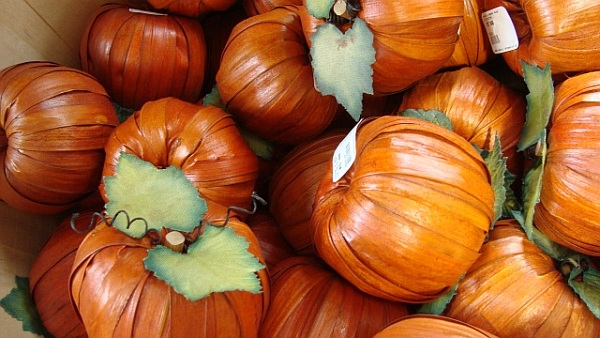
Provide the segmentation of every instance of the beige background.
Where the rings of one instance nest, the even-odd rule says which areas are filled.
[[[52,61],[67,66],[79,68],[78,50],[79,41],[92,11],[103,3],[125,1],[93,0],[0,0],[0,69],[25,61],[41,60]],[[0,298],[4,297],[14,286],[15,275],[28,276],[30,266],[39,251],[59,221],[59,216],[36,216],[18,211],[0,202]],[[0,308],[0,337],[9,337],[14,338],[35,336],[22,332],[21,323],[15,320]]]

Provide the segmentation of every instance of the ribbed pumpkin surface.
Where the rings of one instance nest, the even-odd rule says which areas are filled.
[[[459,284],[457,293],[447,308],[446,315],[469,323],[502,337],[597,337],[600,333],[600,322],[567,284],[564,278],[556,268],[555,262],[528,239],[515,220],[500,220],[490,233],[489,239],[482,247],[481,256]]]
[[[297,7],[293,6],[277,8],[259,15],[252,16],[235,26],[222,53],[221,64],[216,76],[217,87],[228,111],[233,114],[242,126],[262,137],[273,142],[289,144],[297,144],[316,136],[327,128],[335,116],[338,104],[332,95],[324,96],[315,89],[312,69],[309,58],[309,52],[302,28]]]
[[[557,87],[555,95],[555,103],[550,123],[547,156],[543,174],[540,201],[535,210],[534,221],[537,227],[553,240],[576,251],[595,256],[600,256],[600,204],[600,191],[597,187],[600,177],[600,104],[600,72],[592,72],[570,78]]]
[[[311,223],[317,253],[331,266],[360,289],[375,296],[406,302],[427,302],[445,293],[476,260],[493,216],[494,197],[487,170],[481,157],[474,147],[458,134],[423,120],[396,116],[384,116],[364,121],[357,132],[357,158],[350,170],[337,182],[333,182],[330,169],[326,173],[317,191]]]
[[[83,241],[76,255],[70,280],[73,301],[90,337],[207,337],[257,337],[258,329],[269,303],[269,281],[265,268],[259,271],[258,276],[261,280],[263,292],[258,294],[242,291],[232,291],[213,293],[192,303],[144,268],[143,260],[147,255],[147,250],[153,247],[149,236],[138,239],[134,239],[101,221]],[[232,217],[228,223],[238,235],[245,237],[250,244],[248,251],[257,257],[262,261],[258,241],[246,224]]]
[[[342,337],[370,338],[376,333],[395,320],[405,316],[409,313],[405,304],[385,300],[370,296],[358,290],[340,276],[318,260],[305,256],[300,256],[285,260],[278,264],[271,273],[272,279],[271,289],[272,293],[272,301],[260,330],[261,338],[280,337],[314,338],[321,337]]]
[[[403,337],[420,338],[428,338],[432,337],[447,338],[494,338],[496,336],[471,325],[444,316],[426,315],[409,315],[395,322],[376,334],[373,338],[399,338]]]
[[[196,18],[212,12],[225,11],[231,7],[237,0],[148,0],[147,2],[156,9],[167,11],[169,13],[192,17]]]
[[[0,200],[17,209],[32,213],[46,214],[61,213],[96,191],[100,180],[104,155],[104,145],[118,122],[116,114],[106,91],[92,76],[81,71],[49,62],[27,62],[17,64],[0,71]]]
[[[204,217],[208,220],[223,219],[229,206],[251,209],[251,197],[258,173],[257,157],[241,135],[231,116],[215,106],[200,106],[173,98],[167,98],[149,102],[128,119],[117,127],[106,144],[106,159],[102,176],[114,176],[119,155],[123,151],[135,155],[159,168],[174,166],[179,167],[190,181],[198,190],[201,197],[208,203],[208,210]],[[104,200],[108,202],[104,192],[104,181],[100,186]]]

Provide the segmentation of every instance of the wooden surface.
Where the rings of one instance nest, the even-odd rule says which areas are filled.
[[[0,0],[0,69],[26,61],[41,60],[52,61],[66,66],[79,68],[79,41],[92,11],[103,3],[110,2],[125,2],[118,0],[113,1],[105,0]],[[31,264],[59,221],[59,216],[36,216],[15,210],[0,201],[0,300],[15,286],[15,275],[28,276]],[[21,323],[15,320],[0,308],[0,337],[9,337],[14,338],[35,336],[22,331]]]

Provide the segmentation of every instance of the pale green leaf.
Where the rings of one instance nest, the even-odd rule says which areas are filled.
[[[113,220],[113,226],[132,237],[139,238],[145,235],[148,230],[159,230],[165,228],[186,232],[190,232],[200,224],[203,215],[207,208],[206,202],[200,198],[198,191],[186,177],[180,168],[173,166],[162,169],[157,168],[152,164],[139,158],[134,155],[123,152],[119,156],[115,176],[104,176],[106,194],[109,201],[106,205],[106,210]]]
[[[417,313],[422,314],[429,314],[438,315],[442,314],[457,292],[458,286],[460,282],[464,277],[464,274],[457,283],[456,283],[443,295],[430,302],[420,305],[418,309],[417,308]]]
[[[492,229],[497,220],[502,217],[504,204],[506,200],[506,183],[507,175],[506,158],[503,154],[501,147],[501,142],[497,133],[495,136],[494,145],[491,152],[487,151],[482,152],[483,157],[491,179],[491,184],[495,195],[494,206],[494,218],[491,224]]]
[[[529,91],[526,97],[527,101],[527,105],[526,120],[521,132],[519,141],[517,145],[517,150],[522,151],[538,142],[542,135],[542,131],[546,128],[549,121],[553,106],[554,100],[554,89],[550,65],[547,64],[543,70],[538,67],[530,65],[521,60],[525,82]]]
[[[454,129],[453,123],[447,115],[437,110],[431,110],[415,109],[409,108],[399,113],[400,116],[404,116],[418,118],[435,124],[443,127],[449,130],[453,131]]]
[[[364,21],[358,18],[353,21],[353,25],[344,35],[334,24],[328,23],[320,25],[311,37],[312,44],[310,49],[311,63],[313,68],[316,86],[323,95],[333,95],[336,99],[357,122],[362,114],[362,101],[364,93],[373,94],[373,72],[372,65],[375,61],[375,50],[373,46],[373,35]]]
[[[50,333],[45,329],[35,306],[29,290],[29,278],[25,277],[15,276],[16,287],[11,290],[4,298],[0,299],[0,305],[9,315],[22,323],[22,327],[25,332],[29,332],[46,337],[52,337]]]
[[[329,18],[330,9],[334,6],[335,0],[306,0],[306,8],[309,14],[317,18]]]
[[[242,127],[238,127],[240,133],[246,142],[256,155],[261,158],[266,160],[270,160],[273,155],[275,150],[275,146],[273,143],[258,136],[254,133]]]
[[[219,93],[218,88],[215,84],[212,89],[211,92],[205,95],[202,100],[202,105],[205,106],[214,106],[221,109],[225,110],[227,108],[226,107],[220,95],[220,91]]]
[[[192,301],[201,299],[214,292],[222,292],[238,290],[258,293],[263,290],[257,272],[265,267],[258,259],[248,251],[249,243],[244,237],[238,235],[229,226],[219,227],[207,225],[203,233],[188,249],[187,253],[179,253],[161,245],[148,250],[148,255],[144,260],[145,268],[155,273],[156,277],[166,282],[176,291]]]
[[[573,269],[569,277],[568,283],[571,287],[580,297],[586,304],[593,314],[598,318],[600,318],[600,272],[594,268],[590,268],[585,271],[581,271],[581,269]]]

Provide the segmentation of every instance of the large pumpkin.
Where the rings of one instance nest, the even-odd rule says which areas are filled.
[[[600,322],[567,284],[565,279],[557,269],[554,261],[527,238],[523,231],[514,219],[498,221],[490,233],[489,239],[482,247],[481,256],[469,270],[458,286],[457,293],[448,306],[446,315],[479,327],[501,337],[597,337],[600,333]]]
[[[523,169],[523,158],[521,153],[517,153],[516,146],[519,140],[522,127],[525,122],[526,108],[526,103],[524,94],[512,89],[500,82],[478,67],[464,67],[458,70],[443,72],[429,76],[421,80],[413,87],[404,94],[402,103],[397,112],[401,112],[408,108],[429,110],[433,109],[444,113],[453,123],[454,131],[481,148],[491,150],[494,143],[495,136],[498,136],[502,147],[503,155],[507,157],[507,168],[514,174],[521,174]]]
[[[303,33],[297,7],[293,6],[284,6],[246,19],[234,27],[222,54],[221,64],[216,76],[217,87],[228,111],[232,114],[241,125],[261,137],[277,143],[296,144],[318,135],[327,128],[335,116],[338,105],[333,96],[324,96],[315,89],[312,69],[309,58],[309,51]]]
[[[208,210],[205,216],[207,220],[223,219],[229,206],[252,209],[252,196],[258,173],[257,158],[240,133],[231,116],[219,108],[212,106],[200,106],[174,98],[166,98],[146,103],[142,108],[116,128],[106,144],[106,158],[102,176],[114,176],[121,151],[132,154],[160,169],[172,166],[180,168],[188,179],[198,189],[200,196],[208,203]],[[105,185],[103,180],[100,187],[104,199],[108,202],[105,192]]]
[[[543,173],[540,200],[535,209],[534,222],[538,228],[554,241],[582,253],[594,256],[600,256],[600,205],[600,189],[596,186],[600,180],[600,108],[600,72],[589,72],[566,80],[556,88],[554,109],[552,113],[548,135],[548,143],[547,156]]]
[[[269,188],[269,209],[282,235],[298,254],[310,254],[314,253],[313,241],[310,230],[310,222],[313,211],[313,203],[318,187],[328,168],[328,164],[332,157],[335,149],[348,132],[344,130],[335,130],[321,135],[312,140],[301,143],[292,149],[284,158],[271,178]]]
[[[549,0],[484,0],[483,4],[484,10],[490,10],[502,6],[507,10],[517,33],[519,44],[516,50],[504,52],[502,56],[511,69],[518,74],[523,75],[521,61],[541,67],[549,62],[553,74],[570,74],[589,71],[600,70],[600,60],[597,56],[600,51],[600,3],[595,1]]]
[[[245,11],[248,16],[252,16],[266,12],[267,12],[277,7],[289,5],[302,5],[304,1],[300,0],[242,0],[241,2]]]
[[[472,145],[459,135],[447,129],[420,119],[398,116],[383,116],[364,120],[358,129],[356,136],[356,159],[346,174],[335,183],[332,179],[331,164],[322,179],[315,197],[311,226],[316,251],[327,263],[361,290],[375,296],[398,301],[417,303],[430,301],[444,294],[479,257],[479,252],[494,216],[494,194],[487,169],[480,155]]]
[[[105,143],[118,122],[115,111],[105,90],[93,77],[81,71],[49,62],[27,62],[8,67],[0,72],[0,199],[16,209],[32,213],[47,214],[63,212],[96,191],[101,178]]]
[[[77,313],[72,305],[69,287],[69,277],[77,250],[85,237],[85,233],[74,231],[71,227],[71,215],[60,223],[38,254],[31,267],[29,278],[31,295],[44,326],[54,337],[87,337],[86,331]],[[77,215],[74,220],[74,224],[78,230],[84,230],[94,222],[94,212],[86,211]]]
[[[270,286],[266,270],[262,269],[258,273],[262,286],[262,293],[252,293],[245,291],[236,291],[214,292],[199,300],[191,301],[158,278],[150,271],[145,269],[143,260],[148,254],[148,249],[155,247],[149,235],[136,240],[101,221],[82,242],[76,255],[70,280],[71,292],[74,303],[90,337],[256,337],[262,319],[268,307]],[[237,235],[244,237],[249,243],[248,251],[262,261],[258,241],[246,224],[235,218],[230,218],[227,225],[233,229]]]
[[[126,5],[113,3],[100,6],[90,17],[80,43],[80,56],[82,69],[95,76],[106,89],[114,101],[125,108],[139,109],[145,102],[171,96],[195,103],[199,98],[203,83],[206,63],[206,44],[203,31],[199,21],[194,19],[148,12],[139,12]]]
[[[288,258],[295,256],[295,252],[289,244],[281,234],[280,230],[271,214],[266,209],[260,208],[255,213],[248,216],[246,222],[250,227],[252,231],[258,239],[262,255],[268,270],[270,270],[275,267],[278,263]]]
[[[496,336],[479,328],[468,324],[445,316],[431,315],[413,314],[402,318],[396,321],[373,336],[373,338],[400,338],[404,337],[421,338],[437,337],[442,338],[494,338]]]
[[[310,337],[370,337],[394,321],[407,315],[408,311],[405,304],[385,300],[368,295],[357,289],[321,262],[313,257],[301,256],[283,260],[271,271],[272,281],[271,287],[272,299],[270,306],[260,330],[260,336],[264,338],[277,337],[301,338]]]

